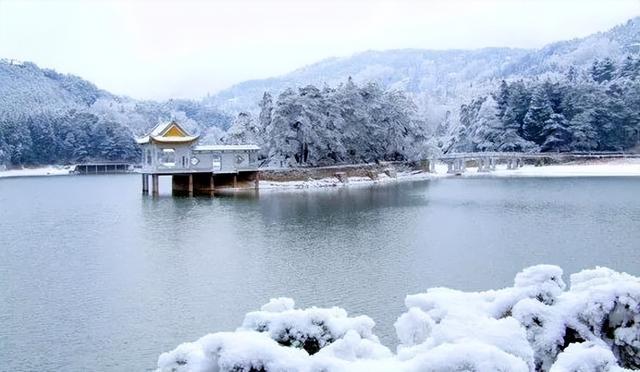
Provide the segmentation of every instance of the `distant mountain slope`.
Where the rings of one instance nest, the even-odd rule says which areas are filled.
[[[346,80],[350,75],[357,82],[376,81],[386,88],[403,89],[412,94],[419,104],[441,106],[436,112],[442,113],[443,109],[455,108],[459,103],[492,87],[498,79],[561,74],[571,65],[582,67],[591,64],[595,58],[611,57],[618,60],[628,53],[637,52],[640,47],[640,16],[606,32],[600,32],[583,38],[553,43],[537,50],[501,48],[490,48],[475,50],[447,50],[443,51],[411,49],[363,52],[349,57],[328,59],[294,71],[279,77],[243,82],[210,97],[208,102],[229,112],[236,112],[240,110],[254,110],[263,92],[268,91],[276,94],[286,87],[308,85],[335,85]]]
[[[59,73],[53,70],[40,68],[34,63],[3,59],[0,63],[0,120],[11,121],[20,121],[32,116],[42,114],[57,116],[65,115],[71,110],[87,112],[129,127],[134,133],[141,134],[161,120],[176,116],[195,132],[213,126],[225,128],[230,124],[230,117],[216,109],[199,101],[183,100],[171,100],[163,102],[136,100],[128,97],[114,95],[77,76]]]
[[[107,92],[100,90],[91,83],[73,75],[64,75],[48,69],[42,69],[30,62],[21,62],[10,60],[0,60],[0,118],[15,118],[23,115],[36,114],[47,111],[61,111],[81,107],[88,107],[101,97],[110,99],[114,97]]]

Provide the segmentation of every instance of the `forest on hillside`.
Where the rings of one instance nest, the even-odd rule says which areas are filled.
[[[640,144],[640,56],[629,55],[621,64],[607,58],[595,61],[588,70],[579,71],[571,67],[562,79],[554,80],[519,80],[510,82],[502,81],[498,89],[488,96],[476,98],[461,107],[459,125],[453,132],[443,150],[458,152],[487,151],[532,151],[551,152],[584,151],[627,151]]]
[[[4,59],[0,59],[0,169],[4,166],[14,167],[51,164],[65,164],[99,160],[138,161],[139,151],[133,137],[141,135],[158,122],[174,119],[179,121],[190,130],[199,133],[211,127],[227,128],[231,121],[231,117],[214,108],[192,100],[174,99],[163,102],[133,99],[128,97],[115,95],[98,88],[93,84],[74,75],[59,73],[53,70],[40,68],[33,63]]]
[[[277,165],[299,166],[370,162],[385,160],[418,160],[442,153],[486,151],[557,152],[580,151],[630,151],[640,143],[640,56],[629,56],[620,64],[608,58],[595,61],[589,69],[579,70],[572,68],[560,79],[538,79],[502,81],[494,92],[474,99],[461,107],[458,125],[452,126],[449,121],[434,125],[418,117],[415,104],[401,91],[385,91],[373,82],[359,87],[351,79],[335,88],[319,89],[312,85],[297,90],[287,89],[274,100],[267,92],[262,98],[259,117],[255,119],[248,113],[241,113],[229,130],[219,141],[229,143],[254,143],[262,146],[264,158]]]
[[[474,98],[460,107],[459,117],[434,123],[423,118],[409,95],[402,90],[384,89],[377,83],[356,84],[351,78],[335,87],[309,85],[299,88],[288,88],[275,97],[268,92],[263,95],[257,113],[241,112],[226,131],[220,124],[210,125],[209,121],[224,122],[224,117],[213,109],[204,110],[199,106],[190,111],[188,105],[172,102],[170,106],[141,102],[120,104],[112,97],[90,97],[90,106],[77,108],[36,110],[31,114],[0,116],[0,164],[12,166],[74,163],[93,160],[123,160],[136,162],[140,152],[134,140],[134,128],[151,127],[159,120],[175,119],[202,135],[203,143],[253,143],[261,146],[262,163],[277,166],[312,166],[399,160],[419,160],[442,153],[480,151],[562,152],[571,151],[635,151],[640,141],[640,55],[628,55],[621,62],[608,58],[596,60],[588,69],[571,67],[560,77],[502,80],[491,93]],[[74,89],[87,90],[84,86],[73,85]]]
[[[335,88],[324,87],[320,89],[312,85],[297,89],[287,89],[274,100],[270,93],[265,93],[260,103],[260,112],[257,120],[247,113],[241,113],[221,140],[227,143],[255,143],[262,147],[262,157],[272,164],[279,166],[310,166],[351,163],[364,163],[385,160],[416,160],[426,157],[433,151],[425,123],[418,119],[415,105],[402,91],[386,91],[373,82],[359,87],[351,79]]]

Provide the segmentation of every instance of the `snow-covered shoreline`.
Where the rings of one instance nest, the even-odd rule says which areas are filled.
[[[29,168],[9,170],[0,171],[0,178],[28,177],[53,176],[69,175],[72,171],[72,166],[62,166],[52,165],[45,167]]]
[[[547,371],[554,372],[623,371],[640,368],[640,278],[599,267],[571,274],[569,290],[563,281],[562,268],[551,265],[536,265],[517,273],[512,287],[481,292],[466,292],[445,288],[435,288],[405,298],[406,312],[399,317],[395,324],[398,342],[395,352],[380,343],[373,330],[376,322],[364,315],[352,317],[339,307],[297,309],[293,300],[288,298],[273,299],[258,311],[247,313],[241,326],[234,332],[220,332],[207,335],[194,342],[183,343],[172,351],[159,355],[158,371],[186,372],[221,371],[443,371]]]
[[[493,172],[477,172],[477,168],[467,168],[466,172],[459,175],[448,174],[446,164],[440,163],[436,164],[436,173],[430,173],[419,171],[399,171],[396,177],[390,177],[382,172],[375,181],[367,177],[349,177],[346,183],[341,182],[335,177],[316,179],[312,179],[305,181],[284,181],[280,182],[270,181],[260,181],[260,190],[317,189],[321,188],[363,186],[408,181],[427,180],[432,179],[453,177],[474,178],[486,178],[499,177],[503,178],[536,177],[640,177],[640,159],[634,158],[632,159],[619,159],[603,161],[577,162],[540,166],[526,165],[521,168],[513,170],[507,170],[505,164],[499,164]]]
[[[467,168],[466,172],[460,175],[447,174],[447,164],[440,163],[436,164],[436,173],[430,173],[419,171],[398,171],[396,177],[390,177],[384,173],[378,174],[378,179],[374,180],[368,177],[349,177],[348,182],[344,183],[333,177],[303,181],[260,181],[260,188],[267,190],[308,189],[353,186],[362,186],[407,181],[424,180],[448,177],[579,177],[609,177],[640,176],[640,158],[631,158],[627,159],[617,159],[602,161],[577,162],[540,166],[526,165],[521,168],[513,170],[507,170],[504,164],[499,164],[494,172],[478,173],[476,168]],[[70,175],[72,171],[72,166],[53,166],[0,171],[0,178],[51,176]]]

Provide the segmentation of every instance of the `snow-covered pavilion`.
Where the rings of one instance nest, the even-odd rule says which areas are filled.
[[[258,175],[257,154],[259,147],[255,145],[197,145],[199,136],[191,134],[175,121],[157,124],[147,135],[137,139],[137,143],[142,147],[142,172],[143,193],[149,193],[149,174],[152,180],[152,194],[157,195],[159,191],[159,176],[172,176],[172,190],[174,194],[184,194],[188,195],[201,194],[212,194],[215,189],[226,188],[258,188]]]

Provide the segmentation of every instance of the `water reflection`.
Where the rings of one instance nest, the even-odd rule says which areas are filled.
[[[90,176],[8,180],[0,180],[0,299],[0,356],[9,370],[77,370],[96,369],[111,371],[153,369],[158,353],[211,331],[235,329],[246,312],[255,309],[273,296],[293,296],[301,306],[342,306],[352,313],[365,313],[377,320],[377,332],[387,344],[395,343],[392,323],[402,310],[404,295],[440,285],[472,290],[506,286],[521,267],[542,262],[560,264],[568,272],[601,264],[619,270],[640,274],[640,201],[636,196],[640,178],[575,179],[455,179],[326,190],[264,191],[214,197],[174,198],[166,193],[157,198],[139,195],[139,177],[122,176]]]

